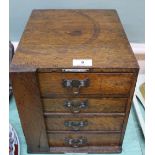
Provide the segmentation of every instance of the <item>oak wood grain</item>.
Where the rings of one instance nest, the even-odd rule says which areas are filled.
[[[51,147],[54,146],[60,147],[65,146],[73,148],[71,146],[64,143],[64,139],[67,138],[73,138],[73,139],[81,137],[86,137],[88,142],[85,146],[119,146],[120,142],[120,136],[122,136],[118,133],[101,134],[88,134],[84,133],[84,134],[80,132],[76,132],[78,133],[70,134],[48,134],[49,140],[49,144]],[[89,151],[88,149],[87,151]]]
[[[129,43],[119,18],[115,10],[34,10],[31,15],[22,36],[12,63],[12,68],[15,70],[27,68],[43,68],[41,69],[53,68],[57,69],[62,68],[75,68],[72,64],[73,59],[92,59],[93,63],[93,66],[85,68],[101,68],[106,70],[109,69],[119,69],[120,71],[126,69],[125,70],[138,68],[137,62]]]
[[[16,103],[18,110],[21,122],[26,140],[28,147],[28,151],[32,152],[36,151],[41,152],[49,151],[48,141],[47,138],[45,125],[40,97],[38,86],[36,78],[36,73],[34,72],[28,72],[24,73],[12,73],[11,76],[13,88],[13,93],[15,97]]]
[[[135,74],[134,80],[132,82],[132,86],[130,92],[130,96],[128,98],[128,103],[126,109],[126,113],[125,111],[126,114],[124,118],[124,121],[122,131],[121,144],[123,144],[124,137],[127,125],[128,121],[131,108],[133,96],[134,94],[136,84],[138,75],[138,71],[136,76]]]
[[[53,96],[57,94],[63,95],[64,94],[68,96],[71,95],[77,96],[84,95],[99,94],[108,95],[106,94],[118,95],[123,94],[121,95],[129,94],[130,89],[133,77],[134,77],[133,73],[98,73],[94,74],[90,73],[38,73],[38,79],[40,87],[40,91],[42,96],[45,97]],[[62,83],[63,81],[63,79],[72,80],[72,79],[81,80],[87,79],[88,78],[89,79],[90,83],[88,87],[81,87],[78,95],[74,95],[73,90],[72,88],[65,88]]]
[[[127,102],[127,98],[63,98],[57,99],[59,98],[44,99],[43,97],[42,102],[43,106],[43,110],[46,112],[64,113],[74,113],[74,110],[76,113],[76,109],[80,109],[79,112],[80,113],[116,113],[116,112],[120,113],[124,113],[126,108]],[[78,106],[74,108],[65,107],[64,104],[67,100],[67,102],[79,103],[79,104],[85,101],[86,101],[87,105],[87,107],[86,108],[78,108],[81,106]]]
[[[117,145],[115,146],[86,146],[78,148],[64,147],[50,147],[50,152],[53,153],[61,154],[65,152],[66,154],[66,152],[69,153],[85,153],[87,152],[89,154],[94,154],[99,153],[97,154],[112,153],[121,153],[122,151],[122,146],[117,146]]]
[[[125,117],[120,115],[114,114],[116,115],[111,114],[111,117],[109,114],[108,116],[104,115],[87,114],[87,116],[79,114],[75,115],[76,114],[68,115],[60,115],[54,114],[56,115],[50,115],[46,116],[45,119],[47,130],[52,131],[74,131],[77,129],[79,129],[81,131],[117,131],[121,131],[122,129],[124,118]],[[87,122],[87,125],[83,125],[85,126],[78,128],[80,127],[75,126],[69,127],[64,125],[65,122],[69,122],[68,121],[76,123],[83,122]]]
[[[13,85],[13,89],[19,114],[27,144],[29,153],[64,153],[68,152],[73,153],[106,153],[121,152],[122,145],[130,111],[135,86],[138,74],[139,68],[137,61],[134,55],[127,38],[117,13],[115,10],[52,10],[33,10],[24,31],[11,65],[10,70]],[[65,88],[62,84],[63,79],[72,80],[83,80],[89,78],[89,86],[80,88],[78,96],[73,93],[73,88]],[[88,108],[80,110],[78,114],[74,114],[69,110],[64,107],[64,100],[80,101],[85,99],[88,100]],[[64,143],[64,138],[66,137],[75,139],[82,135],[88,139],[88,143],[84,146],[78,148],[74,148]],[[82,121],[88,120],[88,125],[80,129],[82,131],[74,131],[70,128],[64,126],[64,121]],[[92,66],[78,67],[73,66],[73,59],[92,59]],[[79,69],[85,69],[81,73]],[[78,123],[72,123],[76,126]]]

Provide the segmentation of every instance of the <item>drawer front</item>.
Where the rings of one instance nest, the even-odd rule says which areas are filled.
[[[95,114],[89,115],[85,115],[79,114],[81,115],[55,115],[48,117],[50,116],[45,117],[45,121],[46,125],[48,131],[121,131],[123,123],[124,117],[124,116],[117,115],[105,116],[102,115],[102,116]]]
[[[59,147],[65,146],[66,147],[74,147],[74,148],[86,146],[118,146],[120,142],[120,137],[122,136],[118,133],[110,133],[94,134],[90,134],[86,133],[86,134],[81,133],[69,134],[59,134],[53,133],[55,134],[48,134],[49,144],[52,148],[52,146]]]
[[[64,98],[61,99],[42,99],[43,106],[43,110],[46,112],[50,112],[65,113],[82,113],[80,112],[89,113],[124,113],[125,111],[126,106],[128,98],[100,98],[96,99],[88,98],[90,99],[84,98],[72,98],[68,99]]]
[[[129,93],[133,78],[133,74],[131,73],[81,73],[38,73],[38,77],[40,88],[41,95],[47,97],[51,96],[52,97],[56,96],[57,94],[62,95],[87,95],[91,94],[108,95],[124,95]]]

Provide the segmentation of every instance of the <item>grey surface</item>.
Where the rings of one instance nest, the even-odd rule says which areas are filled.
[[[29,17],[32,10],[35,9],[115,9],[117,10],[127,35],[130,42],[143,43],[145,42],[145,36],[144,38],[145,32],[145,18],[145,1],[143,0],[25,0],[27,1],[21,0],[10,0],[10,20],[9,18],[10,24],[10,40],[13,41],[19,41],[23,31],[26,23]]]

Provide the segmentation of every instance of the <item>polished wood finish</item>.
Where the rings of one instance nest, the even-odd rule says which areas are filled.
[[[87,115],[83,114],[77,115],[58,115],[54,114],[47,117],[45,119],[47,130],[56,131],[58,130],[63,131],[67,131],[73,130],[73,131],[77,129],[79,127],[74,126],[70,127],[64,125],[64,123],[69,121],[74,122],[87,122],[87,125],[79,128],[80,131],[84,131],[82,130],[89,131],[121,131],[124,119],[124,115],[110,115],[110,116],[94,114]]]
[[[132,86],[130,91],[130,95],[128,99],[128,103],[126,109],[126,114],[124,120],[122,131],[121,144],[123,144],[123,140],[124,138],[125,132],[127,125],[128,120],[131,107],[132,103],[133,96],[135,88],[138,75],[138,72],[136,77],[135,75],[133,82],[132,81]]]
[[[80,88],[79,96],[80,95],[89,95],[93,94],[114,95],[124,95],[129,94],[129,93],[131,86],[133,77],[134,79],[134,74],[130,73],[98,73],[94,74],[88,73],[38,73],[38,78],[40,86],[40,91],[42,96],[45,97],[49,97],[58,94],[65,94],[69,96],[74,94],[72,88],[68,89],[68,88],[63,87],[62,83],[63,79],[71,80],[74,79],[81,80],[86,79],[88,78],[90,82],[89,86]]]
[[[13,60],[12,67],[17,68],[22,66],[22,68],[54,68],[52,69],[72,68],[72,60],[76,58],[77,59],[85,58],[89,59],[93,59],[93,66],[85,68],[101,68],[106,70],[111,69],[119,68],[119,71],[124,70],[124,68],[131,69],[138,68],[138,64],[130,46],[122,26],[119,18],[115,10],[34,10],[31,15],[21,39],[14,58]]]
[[[63,147],[50,147],[50,152],[54,153],[58,153],[56,154],[60,153],[60,154],[65,152],[66,153],[83,153],[87,152],[89,154],[93,154],[100,153],[98,154],[109,153],[121,153],[122,151],[122,150],[121,146],[117,145],[118,146],[86,146],[79,148]]]
[[[43,118],[43,114],[42,107],[40,99],[40,95],[36,78],[36,73],[34,72],[29,72],[23,73],[25,72],[21,73],[12,73],[11,76],[13,88],[13,92],[16,100],[16,104],[19,112],[19,114],[23,128],[24,133],[28,147],[28,152],[32,152],[36,151],[41,152],[49,151],[49,149],[47,137],[45,130],[45,123]]]
[[[31,15],[23,34],[10,68],[14,94],[29,152],[34,153],[112,153],[119,153],[122,149],[122,145],[127,124],[139,68],[138,64],[126,36],[117,14],[115,10],[34,10]],[[78,92],[78,87],[72,87],[68,88],[64,87],[63,80],[84,80],[89,78],[89,84],[85,87],[80,87]],[[80,67],[73,66],[73,59],[92,59],[92,66]],[[78,81],[74,81],[74,86],[78,84]]]
[[[55,112],[60,113],[73,113],[70,108],[68,108],[64,107],[65,100],[66,101],[70,101],[79,102],[87,101],[88,105],[86,108],[82,109],[81,107],[80,112],[81,113],[118,113],[124,113],[125,111],[128,99],[126,98],[88,98],[90,99],[86,98],[59,98],[61,99],[55,98],[43,98],[42,101],[43,106],[43,110],[46,112],[51,112],[51,113]]]
[[[55,133],[53,134],[48,134],[49,141],[49,145],[52,147],[53,146],[60,147],[64,146],[71,147],[70,145],[64,143],[64,139],[67,138],[71,138],[75,139],[81,137],[86,137],[87,141],[87,144],[83,146],[110,146],[108,145],[113,146],[118,146],[120,142],[120,137],[121,137],[120,133],[109,133],[103,134],[105,133],[93,134],[84,133],[77,132],[79,133],[62,134],[58,133],[60,134]]]

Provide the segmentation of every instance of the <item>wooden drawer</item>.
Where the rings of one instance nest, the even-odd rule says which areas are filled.
[[[28,151],[30,154],[39,153],[74,153],[120,153],[127,124],[138,73],[139,67],[133,52],[127,39],[117,13],[115,10],[56,10],[49,10],[33,10],[23,34],[20,42],[10,67],[10,72],[13,90],[20,119],[27,145]],[[79,114],[77,106],[81,106],[81,101],[88,100],[88,106],[80,109]],[[73,103],[72,108],[64,108],[64,99]],[[82,137],[86,143],[82,147],[74,146],[83,142]],[[75,100],[79,100],[80,104],[75,104]],[[68,144],[65,142],[68,137]]]
[[[120,133],[98,133],[94,134],[90,133],[71,133],[63,134],[65,133],[60,134],[54,133],[52,134],[48,134],[49,144],[51,146],[56,147],[60,147],[64,146],[69,147],[80,147],[78,148],[85,146],[116,146],[120,144],[120,137],[121,137]]]
[[[43,106],[43,110],[46,112],[64,113],[77,113],[81,112],[88,113],[124,113],[127,103],[128,99],[126,98],[97,98],[99,99],[91,98],[70,98],[68,99],[64,98],[60,99],[54,98],[50,98],[52,99],[42,99]]]
[[[56,114],[51,114],[50,116],[46,116],[45,119],[45,123],[48,131],[79,131],[77,130],[84,131],[121,131],[123,123],[124,118],[123,114],[118,115],[106,114],[108,115],[103,114],[99,115],[100,114],[86,114],[70,115],[66,114],[66,115],[59,114],[55,115]]]
[[[105,95],[127,95],[129,94],[133,79],[133,74],[131,73],[38,73],[38,77],[40,88],[41,95],[44,97],[55,97],[57,94],[62,95],[73,95],[77,94],[77,89],[75,86],[79,82],[75,82],[74,86],[75,87],[64,87],[64,80],[79,80],[83,81],[84,80],[88,80],[86,88],[85,86],[80,86],[78,95],[90,95],[94,94]]]

